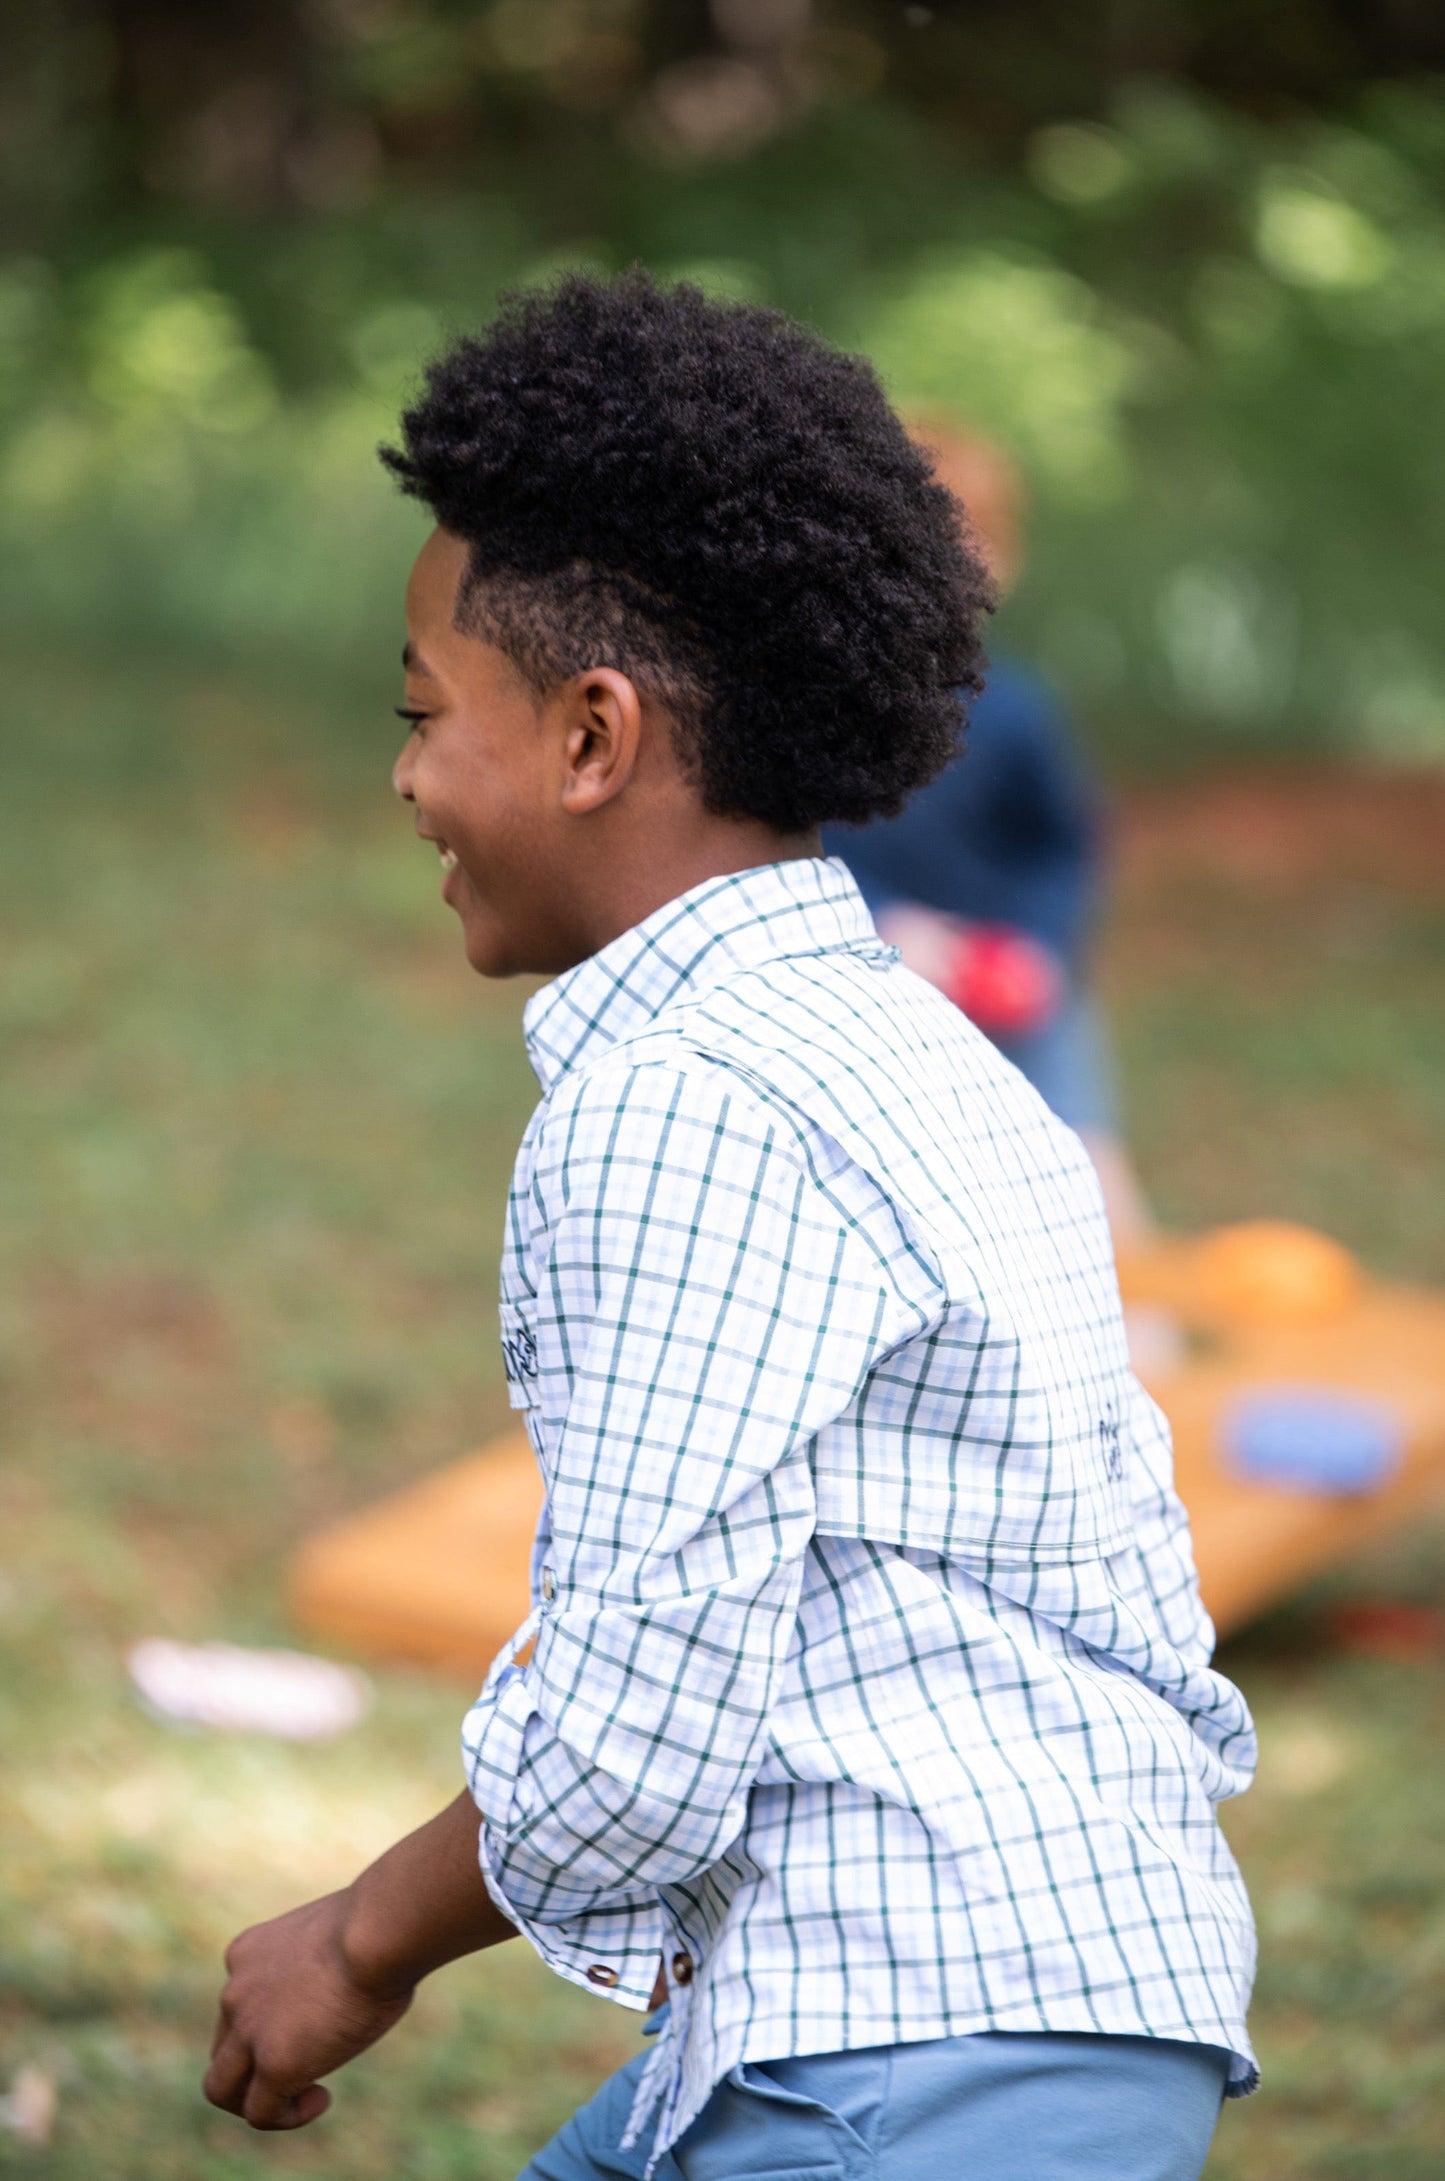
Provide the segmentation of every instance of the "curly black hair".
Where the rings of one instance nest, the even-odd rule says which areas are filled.
[[[896,418],[872,369],[773,310],[710,298],[687,283],[663,288],[637,267],[611,281],[572,276],[548,289],[511,296],[484,336],[463,339],[427,369],[425,393],[402,417],[403,447],[380,450],[404,488],[471,547],[458,622],[502,647],[538,690],[598,664],[628,672],[672,713],[682,754],[709,810],[751,815],[785,833],[896,812],[958,749],[965,698],[982,687],[981,621],[993,602],[991,585],[954,502]]]

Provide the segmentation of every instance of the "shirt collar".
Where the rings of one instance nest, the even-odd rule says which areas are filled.
[[[545,1093],[561,1074],[641,1030],[666,1006],[767,960],[840,949],[882,948],[871,916],[846,865],[836,858],[801,858],[710,879],[673,900],[534,994],[524,1012],[524,1033],[532,1065]]]

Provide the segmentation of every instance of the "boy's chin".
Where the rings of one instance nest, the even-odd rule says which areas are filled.
[[[468,963],[473,972],[485,978],[505,977],[516,973],[516,966],[512,961],[500,934],[494,930],[465,921],[463,927],[464,949]]]
[[[469,886],[465,895],[451,904],[460,924],[465,955],[471,970],[482,978],[497,979],[525,976],[555,977],[581,959],[583,950],[573,951],[546,922],[529,912],[531,904],[518,904],[515,913],[500,913]]]
[[[457,912],[461,924],[464,950],[469,966],[474,973],[488,979],[506,978],[527,972],[532,967],[526,956],[527,950],[518,944],[517,936],[473,900]]]

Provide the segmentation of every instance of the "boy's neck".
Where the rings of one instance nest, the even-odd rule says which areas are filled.
[[[785,835],[755,819],[721,817],[704,812],[696,828],[643,831],[616,845],[576,926],[577,960],[587,959],[667,904],[708,881],[774,863],[821,856],[824,852],[818,830]]]

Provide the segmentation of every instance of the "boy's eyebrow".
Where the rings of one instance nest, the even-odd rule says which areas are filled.
[[[413,644],[409,640],[404,646],[401,656],[401,662],[405,671],[429,678],[433,678],[430,668],[426,664]]]

